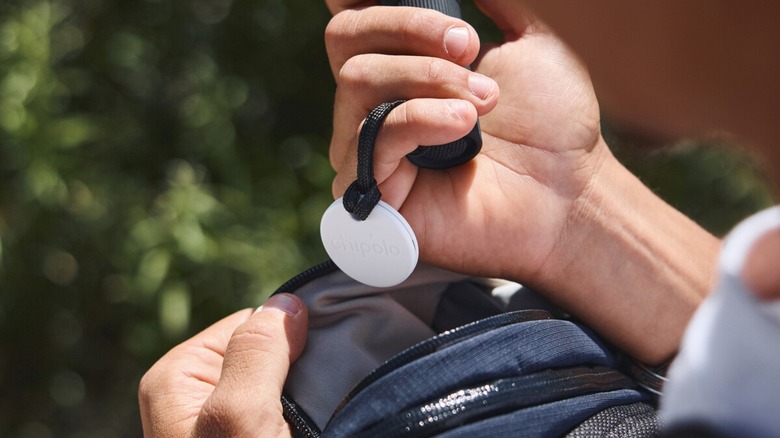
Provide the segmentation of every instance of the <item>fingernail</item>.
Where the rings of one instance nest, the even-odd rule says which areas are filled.
[[[465,101],[459,100],[453,100],[448,104],[453,112],[454,116],[459,119],[463,120],[468,118],[471,111],[470,104]]]
[[[489,96],[492,91],[494,87],[494,81],[487,77],[476,73],[472,73],[468,79],[468,83],[472,94],[481,99],[484,100]]]
[[[453,58],[459,58],[464,52],[469,42],[469,32],[467,28],[463,27],[453,27],[446,32],[444,42],[446,52]]]
[[[277,294],[270,297],[258,310],[259,311],[270,309],[281,311],[291,316],[297,315],[301,310],[301,306],[299,301],[288,294]]]

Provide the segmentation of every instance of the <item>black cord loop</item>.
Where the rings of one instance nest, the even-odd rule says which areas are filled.
[[[374,152],[377,136],[384,120],[393,109],[405,101],[398,100],[393,102],[382,103],[371,111],[364,122],[359,135],[358,146],[357,179],[349,186],[344,195],[343,200],[344,208],[358,220],[364,221],[380,200],[381,194],[374,177],[373,164]]]

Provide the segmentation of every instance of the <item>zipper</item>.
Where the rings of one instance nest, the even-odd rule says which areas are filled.
[[[310,438],[320,438],[321,432],[312,419],[284,392],[281,397],[281,401],[283,413],[283,417],[293,428],[293,435],[297,437]]]
[[[293,428],[296,436],[300,436],[306,438],[320,438],[321,432],[312,419],[284,392],[281,398],[282,409],[284,418]],[[333,261],[329,259],[306,270],[300,273],[286,282],[277,289],[272,295],[285,292],[289,293],[293,293],[298,289],[315,280],[337,271],[338,268]]]
[[[338,270],[338,268],[332,260],[328,259],[328,260],[305,270],[286,282],[271,294],[273,295],[285,292],[290,293],[294,293],[296,290],[310,282],[324,276],[334,272]]]

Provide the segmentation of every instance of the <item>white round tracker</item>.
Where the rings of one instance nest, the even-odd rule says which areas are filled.
[[[329,256],[340,269],[352,278],[369,286],[382,287],[390,287],[401,283],[412,273],[417,264],[419,253],[416,236],[408,223],[399,212],[383,201],[379,201],[365,221],[356,219],[344,209],[342,198],[338,198],[323,214],[320,228],[322,241]]]

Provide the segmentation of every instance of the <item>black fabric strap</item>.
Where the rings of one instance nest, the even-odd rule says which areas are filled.
[[[404,100],[399,100],[392,102],[382,103],[370,112],[364,123],[359,136],[358,145],[357,179],[347,189],[343,198],[343,203],[346,210],[359,220],[364,221],[379,201],[381,197],[381,193],[374,178],[373,165],[374,152],[377,136],[384,120],[392,109],[404,102]]]

